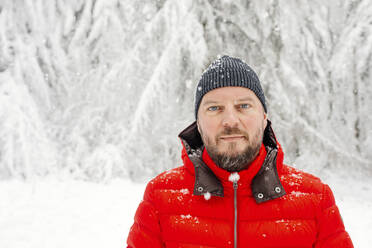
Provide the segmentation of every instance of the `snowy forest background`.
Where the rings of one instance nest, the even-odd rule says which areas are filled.
[[[180,152],[181,146],[177,136],[180,131],[193,121],[193,98],[195,85],[206,66],[219,55],[226,54],[242,58],[256,70],[262,82],[268,103],[268,112],[277,136],[286,153],[285,162],[322,176],[332,175],[361,177],[372,174],[372,133],[371,129],[372,91],[372,5],[369,0],[261,1],[207,1],[143,0],[139,1],[121,0],[0,0],[0,179],[44,177],[48,175],[102,182],[118,177],[136,179],[151,177],[164,170],[181,165]]]
[[[201,74],[208,64],[220,55],[226,54],[244,59],[259,74],[266,96],[269,116],[278,139],[284,149],[286,163],[314,174],[331,186],[348,232],[357,248],[368,248],[372,242],[372,129],[372,4],[370,0],[260,1],[256,0],[28,0],[0,0],[0,247],[12,248],[69,247],[123,247],[137,207],[148,179],[164,170],[181,165],[181,144],[176,135],[194,120],[194,90]]]

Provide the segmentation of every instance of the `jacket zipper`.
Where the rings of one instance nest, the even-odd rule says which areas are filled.
[[[236,181],[233,182],[234,196],[234,248],[237,248],[237,241],[238,243],[237,236],[237,196],[238,182]]]

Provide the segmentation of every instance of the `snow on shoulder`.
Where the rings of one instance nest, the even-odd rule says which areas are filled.
[[[160,183],[161,184],[171,184],[176,182],[180,179],[183,180],[184,178],[185,173],[184,169],[180,166],[180,167],[173,168],[163,172],[163,173],[160,174],[152,180],[153,184],[155,183],[156,184]]]

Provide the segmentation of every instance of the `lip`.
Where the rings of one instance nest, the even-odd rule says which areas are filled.
[[[242,139],[244,139],[244,136],[224,136],[220,137],[221,140],[228,141],[236,141]]]

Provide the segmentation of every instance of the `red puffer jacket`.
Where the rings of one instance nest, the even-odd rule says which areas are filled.
[[[205,150],[195,124],[195,122],[180,134],[184,147],[182,154],[184,165],[161,174],[151,181],[147,186],[144,197],[137,210],[134,223],[130,231],[127,242],[129,248],[166,247],[172,248],[179,247],[189,248],[196,247],[304,247],[348,248],[353,246],[349,236],[345,230],[343,223],[330,188],[315,177],[283,164],[283,152],[276,140],[269,122],[265,131],[263,144],[257,157],[247,170],[232,174],[216,166]]]

